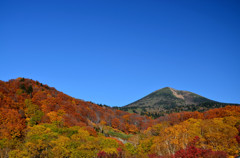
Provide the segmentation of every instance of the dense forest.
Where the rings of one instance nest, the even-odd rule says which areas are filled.
[[[175,113],[171,113],[154,119],[151,117],[123,111],[106,106],[102,106],[71,97],[53,88],[39,82],[28,79],[20,78],[7,81],[9,82],[0,81],[0,158],[17,158],[21,157],[30,158],[40,158],[44,157],[55,158],[120,158],[136,158],[140,157],[161,158],[165,157],[178,158],[185,158],[204,157],[215,158],[234,157],[239,155],[240,139],[240,107],[231,105],[225,107],[212,109],[204,112],[192,111]]]

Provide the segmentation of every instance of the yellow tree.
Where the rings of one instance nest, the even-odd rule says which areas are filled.
[[[70,155],[69,145],[70,143],[70,138],[63,136],[59,136],[57,140],[54,140],[50,142],[51,148],[52,146],[52,153],[54,157],[69,157]]]
[[[70,146],[72,147],[71,150],[71,157],[77,157],[82,158],[91,157],[95,157],[100,149],[98,141],[98,138],[89,135],[88,131],[87,131],[81,128],[81,129],[78,130],[78,133],[71,136],[71,141]]]
[[[224,151],[230,155],[235,155],[238,151],[238,144],[235,138],[235,137],[238,133],[238,130],[230,124],[225,123],[223,122],[227,120],[223,118],[216,118],[214,119],[208,120],[204,120],[201,125],[202,127],[202,135],[205,140],[200,144],[204,147],[209,148],[215,151]],[[228,121],[226,122],[237,122],[233,120],[230,119],[232,118],[227,118]]]
[[[186,148],[189,142],[193,140],[195,136],[200,136],[200,120],[193,119],[189,119],[189,120],[183,122],[179,124],[177,124],[173,126],[168,127],[163,130],[160,135],[154,138],[152,148],[151,146],[151,150],[153,153],[157,153],[159,155],[169,155],[173,154],[177,151],[183,148]]]
[[[32,127],[29,127],[28,132],[25,139],[26,143],[24,144],[25,148],[28,152],[28,156],[31,157],[49,157],[51,149],[50,142],[58,137],[58,134],[54,132],[49,128],[44,126],[45,125],[36,125]]]
[[[57,112],[53,111],[48,113],[47,115],[50,119],[50,121],[58,126],[58,127],[62,127],[64,122],[63,116],[65,113],[65,111],[63,110],[58,110]]]

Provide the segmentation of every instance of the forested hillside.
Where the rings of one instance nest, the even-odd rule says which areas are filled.
[[[228,106],[221,108],[212,109],[205,112],[190,112],[172,113],[155,119],[145,116],[130,113],[104,106],[100,106],[96,104],[71,97],[53,88],[39,82],[28,79],[19,78],[8,82],[0,81],[0,158],[11,157],[27,157],[32,158],[43,157],[76,158],[80,157],[85,158],[89,157],[108,158],[128,158],[149,157],[153,158],[164,157],[204,157],[219,158],[239,155],[240,131],[240,106]]]

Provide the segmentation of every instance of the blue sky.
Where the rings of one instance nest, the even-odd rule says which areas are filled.
[[[191,91],[211,99],[218,101],[232,103],[240,103],[240,84],[239,80],[240,74],[240,2],[236,0],[221,1],[201,0],[176,1],[170,0],[81,0],[77,1],[57,0],[36,0],[22,1],[0,0],[0,47],[1,63],[0,80],[5,81],[19,77],[31,78],[46,84],[76,98],[114,106],[120,106],[128,104],[156,90],[167,86],[178,89]]]

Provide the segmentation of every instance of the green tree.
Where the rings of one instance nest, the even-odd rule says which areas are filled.
[[[25,102],[26,109],[25,110],[25,114],[27,118],[26,120],[28,121],[28,125],[31,126],[38,124],[41,120],[41,119],[44,114],[40,109],[38,105],[32,104],[31,100],[30,99],[26,99]]]

